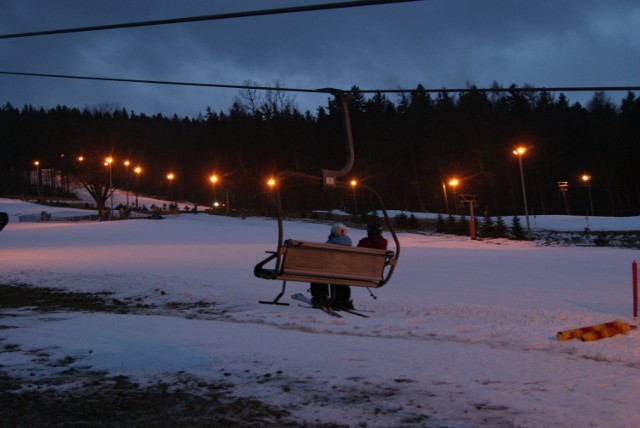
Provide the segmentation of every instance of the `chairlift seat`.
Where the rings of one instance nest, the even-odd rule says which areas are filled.
[[[385,284],[385,267],[389,265],[394,255],[394,251],[357,247],[351,247],[332,244],[293,240],[286,240],[279,249],[281,264],[273,269],[265,269],[263,266],[279,254],[274,253],[262,262],[258,264],[254,270],[255,275],[260,278],[300,282],[312,282],[371,287],[375,288]]]

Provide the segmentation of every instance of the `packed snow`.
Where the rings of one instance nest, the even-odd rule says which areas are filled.
[[[350,426],[385,427],[414,426],[639,427],[640,332],[635,331],[594,342],[558,341],[555,332],[619,319],[633,324],[631,266],[638,257],[637,250],[615,248],[552,246],[505,240],[471,240],[467,237],[400,233],[401,257],[393,278],[384,288],[371,290],[353,287],[354,304],[370,317],[363,318],[348,314],[336,319],[316,309],[302,307],[288,296],[308,289],[307,283],[289,283],[283,300],[290,306],[261,305],[257,301],[274,299],[282,283],[253,277],[253,266],[276,247],[277,229],[274,219],[191,214],[169,215],[161,220],[58,222],[18,222],[18,216],[46,211],[55,215],[74,214],[83,210],[47,207],[10,199],[0,199],[0,211],[9,213],[10,222],[0,234],[0,282],[104,294],[117,301],[137,301],[160,310],[150,315],[77,312],[40,313],[26,309],[1,309],[0,345],[11,344],[25,352],[2,352],[2,370],[17,376],[47,377],[70,367],[40,366],[29,351],[46,349],[62,358],[71,356],[74,365],[130,377],[143,384],[186,373],[205,380],[229,382],[237,396],[254,398],[286,410],[299,422],[333,422]],[[582,230],[588,220],[593,230],[639,230],[640,218],[536,217],[531,226],[560,230]],[[286,220],[285,238],[324,242],[330,225]],[[210,311],[161,309],[190,304],[193,309],[203,302],[211,304]],[[351,227],[349,234],[355,243],[364,235],[364,230]]]

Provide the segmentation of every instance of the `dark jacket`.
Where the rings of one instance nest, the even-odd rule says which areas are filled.
[[[388,243],[386,239],[379,235],[369,236],[361,239],[357,246],[360,247],[370,248],[377,249],[386,250]]]

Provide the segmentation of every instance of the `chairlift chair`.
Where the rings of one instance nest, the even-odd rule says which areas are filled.
[[[277,208],[278,238],[276,251],[267,251],[270,255],[256,265],[253,274],[258,278],[282,281],[282,290],[272,301],[259,301],[264,304],[289,305],[279,302],[285,291],[287,282],[324,283],[375,288],[383,287],[390,279],[397,264],[400,252],[400,244],[382,200],[377,192],[369,186],[359,185],[373,194],[379,203],[387,228],[395,244],[395,251],[345,246],[290,239],[284,240],[282,205],[278,185],[274,190]],[[279,173],[275,180],[279,183],[288,179],[301,179],[325,189],[348,188],[350,184],[339,179],[350,173],[354,163],[354,152],[348,106],[349,95],[339,91],[327,90],[335,96],[341,104],[347,152],[347,161],[340,171],[322,170],[321,176],[289,171]],[[270,262],[274,263],[273,267],[266,267]]]

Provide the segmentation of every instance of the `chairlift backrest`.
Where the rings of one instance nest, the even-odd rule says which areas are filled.
[[[287,240],[279,250],[283,262],[274,269],[265,269],[263,264],[259,264],[254,271],[257,277],[287,281],[330,283],[378,288],[386,283],[385,268],[390,265],[394,255],[393,251],[356,247],[341,246],[332,244],[292,240]]]

